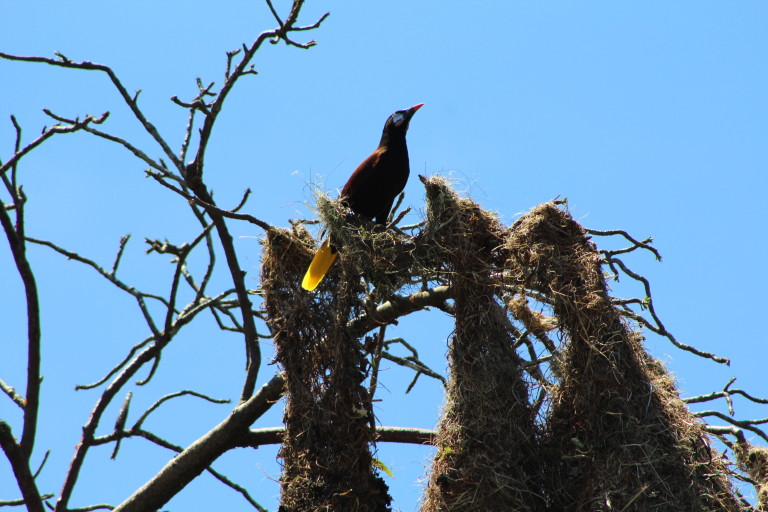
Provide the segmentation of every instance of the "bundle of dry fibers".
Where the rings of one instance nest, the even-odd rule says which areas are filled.
[[[425,231],[434,245],[439,248],[455,299],[455,332],[449,344],[449,377],[442,417],[436,437],[438,451],[431,468],[429,482],[421,508],[422,512],[453,511],[528,511],[543,510],[542,481],[537,448],[537,436],[525,381],[522,376],[521,361],[513,347],[513,341],[504,321],[504,313],[495,298],[494,264],[505,230],[496,218],[469,199],[460,198],[441,177],[426,179],[428,217]]]
[[[744,509],[731,490],[725,461],[710,447],[708,437],[701,422],[694,418],[680,398],[673,380],[661,363],[648,355],[642,344],[642,338],[625,323],[620,310],[611,303],[601,265],[601,256],[581,226],[553,202],[536,207],[513,225],[505,247],[509,257],[508,267],[519,284],[542,294],[550,300],[566,343],[556,373],[561,378],[551,397],[552,406],[548,417],[544,458],[550,476],[547,483],[552,508],[567,511],[638,511],[661,510],[737,511]]]
[[[280,512],[345,511],[368,512],[389,510],[390,499],[387,486],[374,467],[371,446],[375,436],[372,426],[371,404],[364,386],[368,364],[360,344],[346,329],[350,316],[354,314],[355,293],[344,275],[345,267],[325,278],[316,294],[301,289],[300,281],[312,257],[313,245],[307,232],[298,228],[292,232],[277,230],[267,236],[262,262],[264,301],[277,350],[276,362],[283,368],[286,378],[285,434],[279,455],[284,466],[281,482]]]

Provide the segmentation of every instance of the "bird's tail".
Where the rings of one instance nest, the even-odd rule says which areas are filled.
[[[314,257],[302,281],[302,287],[308,291],[313,291],[319,284],[325,276],[337,256],[338,252],[330,244],[328,239],[326,239]]]

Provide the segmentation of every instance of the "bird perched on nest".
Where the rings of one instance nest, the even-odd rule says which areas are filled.
[[[409,160],[406,142],[406,135],[411,118],[423,104],[418,104],[407,109],[395,111],[386,121],[380,142],[376,150],[357,167],[346,183],[341,192],[340,200],[354,212],[382,224],[386,222],[395,199],[405,187],[409,174]],[[318,286],[337,257],[338,251],[327,238],[314,257],[302,281],[302,286],[305,290],[312,291]]]

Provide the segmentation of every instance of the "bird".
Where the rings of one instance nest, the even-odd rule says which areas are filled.
[[[409,108],[395,112],[386,120],[378,147],[354,171],[342,189],[339,199],[344,205],[357,214],[381,224],[386,222],[395,199],[404,189],[410,173],[408,152],[406,142],[406,136],[412,116],[424,105],[420,103]],[[302,281],[302,287],[308,291],[312,291],[320,284],[338,255],[338,250],[327,237],[314,257]]]

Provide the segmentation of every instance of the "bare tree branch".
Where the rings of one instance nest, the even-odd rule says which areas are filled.
[[[134,96],[130,95],[127,90],[112,69],[107,66],[86,61],[82,62],[75,62],[69,59],[57,52],[58,59],[42,57],[28,57],[12,55],[0,52],[0,57],[8,60],[17,61],[43,63],[59,67],[84,70],[94,70],[106,73],[121,96],[145,130],[158,144],[166,155],[180,171],[183,167],[183,163],[179,161],[168,145],[155,127],[145,116],[138,105],[138,93]]]
[[[405,427],[383,426],[376,426],[377,442],[384,442],[425,445],[434,445],[435,441],[435,431],[433,430]],[[285,432],[285,427],[276,427],[272,428],[251,429],[246,435],[241,438],[237,446],[257,448],[261,446],[281,443]]]
[[[82,126],[83,130],[96,136],[121,145],[130,151],[135,156],[149,165],[150,167],[168,172],[166,167],[162,164],[157,162],[152,159],[142,151],[124,139],[107,133],[87,125]],[[43,109],[45,114],[57,121],[73,125],[78,121],[76,120],[71,120],[53,113],[47,109]]]
[[[54,135],[58,134],[71,133],[85,129],[90,123],[101,124],[109,117],[109,112],[105,112],[101,117],[97,118],[87,115],[83,121],[75,120],[71,125],[67,126],[56,125],[46,129],[43,132],[39,137],[21,149],[16,151],[14,155],[4,164],[0,168],[0,175],[4,174],[10,169],[16,166],[19,160],[24,156]],[[0,57],[5,58],[11,58],[6,54],[0,52]],[[13,60],[21,60],[19,59],[10,59]]]
[[[417,350],[403,338],[399,337],[382,342],[387,349],[394,344],[400,344],[411,352],[412,355],[404,358],[393,355],[388,350],[382,353],[382,357],[395,363],[401,366],[408,367],[416,372],[413,382],[407,387],[406,394],[410,391],[419,375],[423,374],[441,381],[444,386],[447,382],[445,378],[437,372],[430,369],[427,365],[420,361]]]
[[[447,286],[439,286],[429,290],[417,292],[407,296],[394,295],[386,302],[377,307],[375,311],[375,318],[371,318],[368,313],[363,313],[349,322],[348,327],[354,333],[356,337],[360,337],[369,331],[383,324],[394,323],[397,318],[431,306],[450,311],[450,306],[445,302],[452,297],[452,290]]]
[[[25,499],[20,499],[18,500],[0,500],[0,507],[9,506],[21,506],[25,505]],[[51,498],[55,495],[51,494],[41,495],[41,499],[46,500]]]
[[[642,241],[638,241],[623,230],[607,230],[585,229],[586,232],[593,235],[602,236],[609,236],[620,235],[633,244],[632,246],[627,248],[616,251],[608,251],[609,256],[630,252],[638,248],[641,248],[649,251],[654,254],[654,255],[658,261],[662,260],[661,255],[657,249],[650,244],[654,238],[650,237]]]
[[[247,72],[247,68],[253,57],[260,48],[264,41],[276,37],[287,37],[288,33],[295,30],[293,26],[297,19],[303,4],[303,0],[294,0],[292,4],[291,13],[283,24],[276,29],[262,32],[250,46],[244,47],[240,61],[228,75],[216,98],[210,105],[210,114],[206,116],[200,131],[200,140],[197,153],[194,159],[194,165],[188,167],[188,171],[193,170],[192,180],[202,179],[202,172],[207,145],[215,122],[226,98],[238,79]],[[329,14],[325,14],[313,25],[298,30],[308,30],[319,27]],[[200,198],[207,202],[214,203],[205,197]],[[312,46],[308,42],[306,47]]]
[[[768,404],[768,399],[755,397],[743,390],[739,389],[732,389],[734,390],[729,390],[714,392],[708,394],[700,395],[683,399],[684,402],[688,404],[705,402],[720,398],[726,398],[732,395],[737,394],[742,396],[755,403],[764,404]]]
[[[768,434],[755,426],[768,423],[768,418],[757,419],[753,420],[737,420],[726,415],[718,411],[712,410],[693,412],[694,416],[701,418],[711,417],[715,417],[728,423],[736,427],[751,431],[759,436],[768,442]]]
[[[228,218],[239,220],[244,220],[260,227],[266,231],[274,230],[273,226],[248,214],[241,214],[236,211],[239,207],[232,210],[224,210],[212,203],[207,202],[202,199],[184,191],[181,189],[170,184],[163,180],[163,176],[157,173],[151,171],[147,171],[147,175],[151,177],[167,188],[175,192],[189,201],[193,202],[202,207],[210,213],[216,214]],[[246,195],[250,194],[250,190],[247,190]]]
[[[90,512],[96,510],[113,510],[115,506],[108,504],[95,504],[90,506],[73,508],[68,509],[68,512]]]
[[[11,400],[15,403],[23,410],[26,406],[26,401],[23,396],[17,393],[14,387],[10,386],[1,379],[0,380],[0,390],[7,394]]]
[[[160,407],[163,403],[174,398],[190,395],[194,396],[215,404],[221,404],[230,403],[230,400],[226,399],[216,399],[192,390],[183,390],[163,396],[159,399],[144,412],[136,422],[131,430],[140,429],[144,422],[150,414]]]
[[[13,436],[10,426],[4,421],[0,419],[0,446],[5,454],[13,470],[17,484],[21,492],[28,511],[33,512],[44,512],[43,504],[28,463],[29,456],[21,445],[17,444]]]
[[[70,259],[83,263],[91,267],[117,287],[133,296],[135,298],[148,326],[156,338],[161,334],[148,308],[144,299],[149,298],[154,299],[160,302],[168,308],[170,307],[169,302],[163,297],[151,294],[141,292],[133,287],[126,284],[112,273],[106,270],[95,262],[76,253],[62,248],[55,244],[49,241],[28,237],[25,239],[29,242],[48,247]]]
[[[619,259],[615,257],[610,257],[607,261],[611,266],[616,265],[627,275],[643,284],[647,300],[644,302],[655,323],[655,325],[640,315],[625,307],[625,316],[639,322],[645,326],[650,330],[668,339],[677,347],[681,349],[711,360],[729,365],[730,363],[729,359],[707,352],[699,350],[692,346],[679,342],[672,333],[667,330],[656,313],[652,297],[649,281],[644,277],[632,271]]]
[[[41,335],[40,312],[39,300],[36,281],[29,262],[26,257],[26,246],[22,236],[23,228],[15,228],[1,199],[0,201],[0,223],[5,231],[18,272],[24,287],[27,313],[27,371],[26,394],[24,401],[24,423],[20,448],[28,459],[31,455],[34,447],[39,409],[41,351],[40,347]],[[19,209],[24,207],[19,204]]]
[[[238,444],[241,437],[247,434],[249,426],[278,400],[282,392],[285,381],[283,375],[277,374],[255,394],[250,398],[236,407],[226,419],[175,457],[154,477],[114,510],[121,512],[140,512],[159,509],[185,486],[213,463],[220,455]]]

